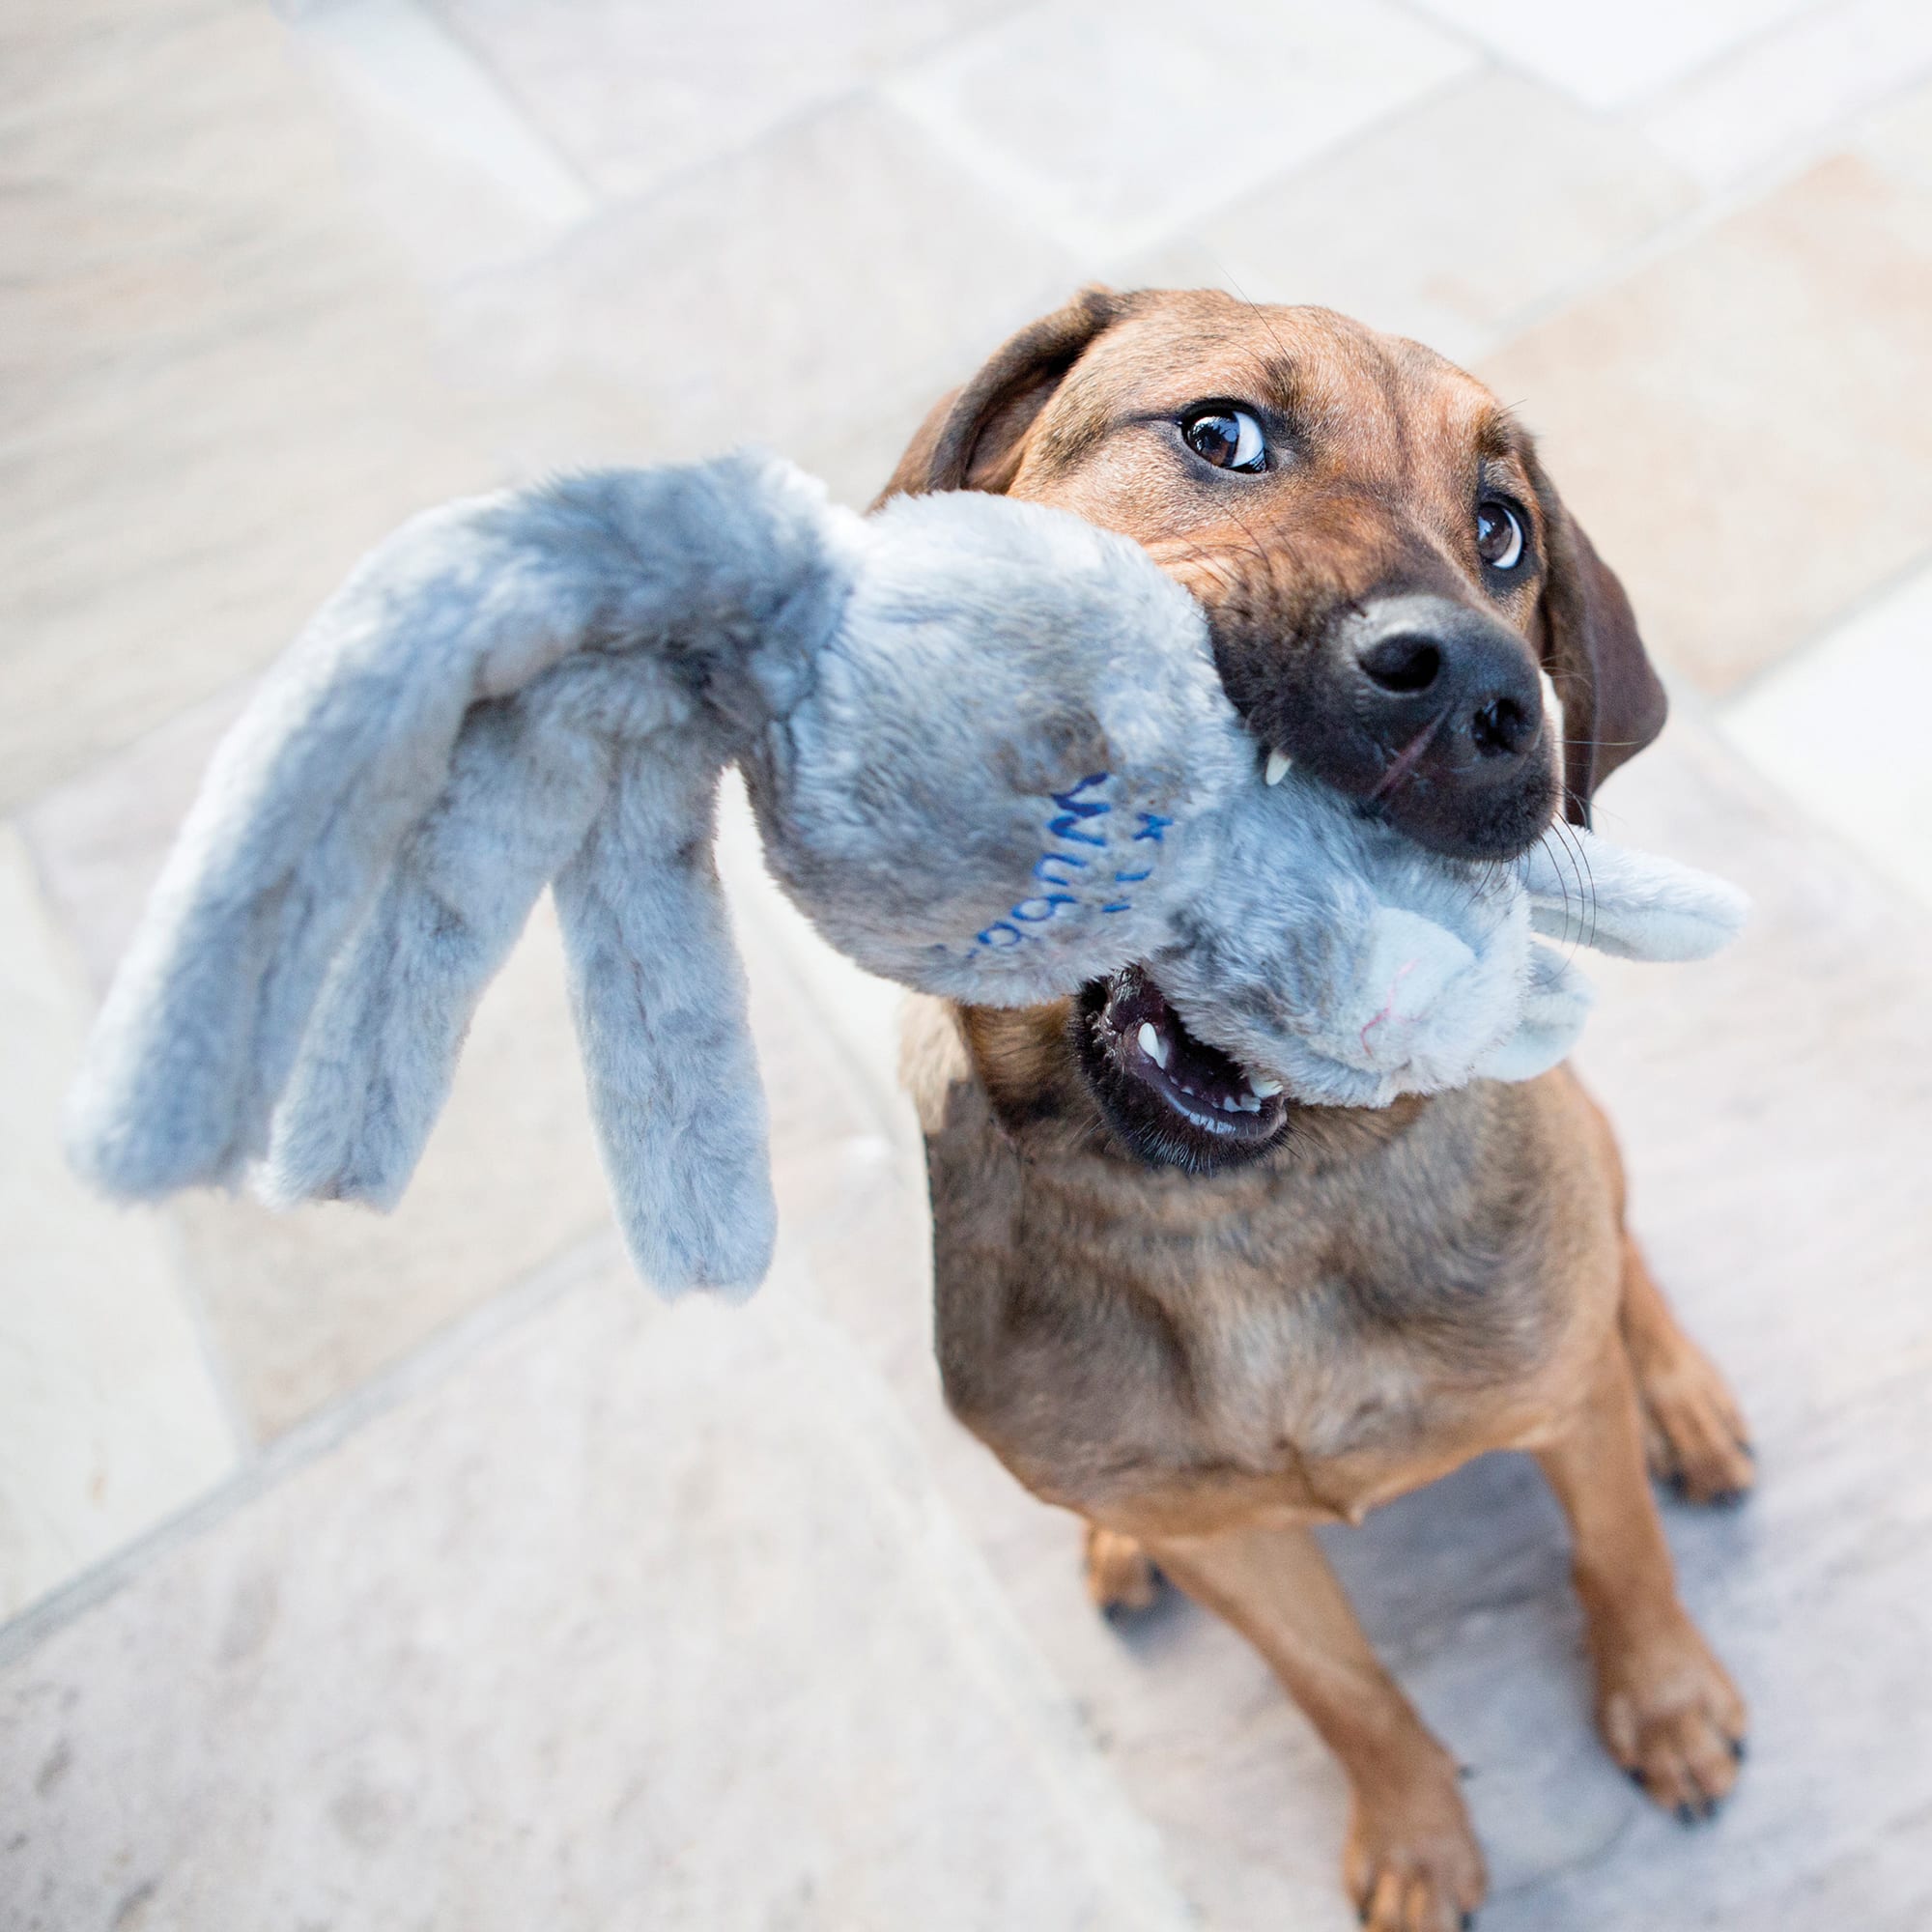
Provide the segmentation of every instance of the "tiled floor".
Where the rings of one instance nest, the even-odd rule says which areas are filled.
[[[1335,1540],[1336,1559],[1404,1681],[1465,1760],[1497,1887],[1486,1928],[1918,1928],[1932,1921],[1929,1456],[1932,1113],[1932,787],[1923,724],[1932,680],[1932,14],[1917,0],[1375,0],[1179,8],[996,0],[744,0],[691,10],[590,0],[85,0],[0,9],[0,175],[9,275],[0,302],[0,1923],[45,1929],[306,1926],[1339,1927],[1340,1782],[1251,1651],[1183,1606],[1122,1637],[1086,1610],[1067,1520],[1033,1503],[942,1412],[930,1359],[917,1137],[893,1083],[892,995],[820,948],[763,881],[742,812],[724,838],[773,1103],[784,1262],[753,1310],[651,1312],[613,1263],[548,919],[539,918],[479,1015],[451,1107],[401,1213],[270,1216],[242,1202],[113,1214],[66,1179],[53,1122],[80,1034],[211,742],[270,656],[366,543],[418,503],[554,465],[772,441],[864,501],[926,407],[1004,333],[1084,280],[1224,282],[1259,298],[1326,300],[1467,359],[1538,428],[1565,497],[1625,577],[1678,696],[1678,724],[1602,801],[1611,827],[1744,879],[1761,915],[1736,954],[1690,973],[1609,969],[1583,1062],[1624,1128],[1644,1235],[1754,1413],[1766,1487],[1741,1517],[1671,1517],[1687,1592],[1753,1696],[1760,1747],[1721,1826],[1690,1836],[1649,1815],[1590,1742],[1557,1522],[1525,1468],[1488,1463]]]

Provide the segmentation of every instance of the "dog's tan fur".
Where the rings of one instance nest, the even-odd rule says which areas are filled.
[[[1486,1881],[1452,1761],[1377,1661],[1308,1528],[1362,1514],[1492,1448],[1533,1452],[1569,1518],[1594,1662],[1599,1723],[1610,1751],[1662,1805],[1701,1816],[1732,1786],[1746,1720],[1739,1695],[1680,1605],[1644,1462],[1700,1500],[1738,1495],[1751,1480],[1740,1421],[1719,1377],[1676,1324],[1625,1229],[1622,1171],[1609,1126],[1566,1068],[1520,1087],[1487,1084],[1380,1111],[1301,1110],[1284,1143],[1249,1165],[1204,1179],[1134,1160],[1108,1132],[1071,1049],[1067,1006],[998,1012],[918,1002],[907,1029],[907,1070],[926,1136],[934,1219],[939,1352],[949,1401],[1029,1489],[1086,1517],[1090,1587],[1100,1604],[1146,1602],[1158,1568],[1251,1638],[1340,1758],[1353,1790],[1345,1879],[1368,1922],[1387,1932],[1451,1929],[1481,1901]],[[1528,442],[1481,384],[1422,350],[1317,310],[1263,309],[1215,295],[1089,293],[1018,336],[927,419],[889,489],[986,488],[1049,501],[1134,536],[1208,604],[1230,696],[1266,736],[1273,639],[1293,639],[1314,599],[1344,600],[1404,572],[1481,592],[1518,630],[1563,691],[1573,804],[1661,724],[1661,705],[1622,593],[1561,508]],[[1151,434],[1193,402],[1284,395],[1307,432],[1294,466],[1268,489],[1230,496]],[[1541,571],[1502,597],[1478,582],[1465,537],[1474,477],[1500,465],[1534,514]]]

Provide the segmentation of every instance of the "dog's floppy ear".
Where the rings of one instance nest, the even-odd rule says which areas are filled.
[[[940,399],[909,444],[879,497],[967,489],[1004,495],[1017,471],[1028,430],[1065,376],[1095,338],[1127,312],[1131,298],[1098,285],[1085,288],[1061,308],[1028,325],[1007,340],[966,384]]]
[[[1615,769],[1657,738],[1667,717],[1667,696],[1645,650],[1627,593],[1558,496],[1539,465],[1532,465],[1532,477],[1545,522],[1548,566],[1540,610],[1541,652],[1564,708],[1566,816],[1587,826],[1593,792]]]

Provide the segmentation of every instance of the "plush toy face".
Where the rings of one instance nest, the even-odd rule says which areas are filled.
[[[397,1199],[437,1119],[472,1009],[547,884],[559,911],[595,1121],[626,1234],[642,1272],[665,1288],[750,1289],[764,1274],[774,1235],[761,1098],[739,970],[709,848],[719,772],[734,758],[748,771],[775,873],[817,926],[859,962],[918,988],[996,1006],[1052,999],[1138,964],[1174,1025],[1119,1014],[1105,1043],[1121,1071],[1190,1085],[1182,1044],[1215,1074],[1192,1094],[1231,1147],[1272,1130],[1286,1090],[1306,1100],[1377,1104],[1492,1070],[1519,1078],[1560,1056],[1581,1016],[1575,978],[1527,937],[1550,894],[1534,864],[1484,872],[1426,851],[1317,781],[1276,778],[1220,687],[1201,609],[1130,541],[1044,507],[964,494],[906,503],[867,522],[829,508],[810,480],[765,459],[586,477],[419,519],[365,562],[273,672],[217,756],[101,1016],[72,1115],[77,1162],[113,1192],[148,1196],[260,1169],[273,1198]],[[1593,929],[1559,931],[1641,953],[1707,949],[1734,925],[1737,908],[1714,883],[1603,848]]]

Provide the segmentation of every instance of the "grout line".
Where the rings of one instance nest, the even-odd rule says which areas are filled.
[[[1720,721],[1769,685],[1799,667],[1801,661],[1831,641],[1838,633],[1856,623],[1908,587],[1913,582],[1932,568],[1932,546],[1915,553],[1908,561],[1885,577],[1867,582],[1845,603],[1771,664],[1760,666],[1721,694],[1706,696],[1713,719]]]
[[[1381,137],[1408,118],[1447,101],[1463,89],[1474,89],[1506,70],[1484,54],[1476,66],[1444,76],[1429,84],[1422,92],[1386,106],[1338,138],[1287,168],[1275,172],[1183,218],[1180,224],[1146,246],[1102,262],[1103,274],[1130,267],[1135,260],[1177,246],[1192,249],[1210,261],[1231,292],[1251,307],[1262,306],[1235,282],[1222,251],[1209,247],[1191,230],[1226,215],[1233,209],[1327,166],[1346,163],[1356,149]]]
[[[153,1562],[212,1529],[335,1450],[355,1434],[458,1371],[496,1341],[527,1323],[620,1258],[615,1233],[608,1230],[581,1238],[557,1256],[440,1329],[415,1348],[269,1442],[224,1481],[0,1625],[0,1669],[14,1664],[60,1630],[114,1596]]]
[[[1668,100],[1705,82],[1732,62],[1747,58],[1790,33],[1832,13],[1849,13],[1846,0],[1811,0],[1778,18],[1747,29],[1730,43],[1647,95],[1636,96],[1619,105],[1618,114],[1653,113]]]
[[[579,185],[588,205],[582,220],[592,220],[609,206],[609,199],[596,180],[549,131],[534,102],[513,75],[505,71],[489,48],[459,23],[451,19],[441,0],[412,0],[412,4],[500,98],[507,112],[525,128],[532,141],[549,152]]]
[[[865,73],[792,104],[768,122],[756,126],[747,138],[667,169],[635,191],[612,192],[573,160],[570,164],[595,204],[585,221],[646,207],[719,169],[740,161],[769,144],[782,141],[835,111],[882,102],[881,83],[899,70],[933,58],[945,45],[968,39],[1038,4],[1042,0],[1009,0],[968,26],[943,30],[919,43],[877,73]],[[440,0],[419,0],[442,30],[540,132],[544,126],[535,104],[491,52],[467,30],[447,19]]]
[[[230,1435],[238,1471],[246,1469],[262,1455],[263,1443],[207,1300],[201,1278],[190,1263],[186,1231],[171,1208],[155,1210],[159,1241],[177,1293],[186,1311],[202,1364]]]
[[[1660,150],[1652,150],[1693,186],[1693,202],[1679,214],[1666,218],[1658,228],[1560,289],[1508,313],[1495,324],[1479,353],[1483,358],[1499,353],[1521,337],[1578,305],[1602,296],[1785,185],[1818,160],[1815,153],[1778,159],[1778,163],[1721,189],[1699,189],[1693,179]]]
[[[169,1286],[178,1298],[192,1331],[195,1355],[204,1373],[228,1437],[234,1467],[246,1467],[257,1448],[256,1435],[197,1281],[188,1265],[183,1230],[174,1215],[150,1208],[150,1224]],[[0,833],[9,834],[23,856],[42,920],[64,956],[63,968],[83,1012],[82,1042],[94,1026],[102,996],[28,823],[31,805],[0,817]],[[102,1214],[137,1211],[88,1191],[97,1211]],[[48,1124],[58,1148],[63,1132],[59,1111]]]
[[[1546,72],[1518,60],[1469,29],[1435,14],[1418,0],[1388,0],[1411,19],[1467,46],[1495,72],[1511,76],[1557,99],[1601,125],[1615,126],[1630,110],[1631,102],[1607,107],[1588,100]],[[1547,4],[1577,4],[1577,0],[1547,0]],[[1832,0],[1821,0],[1821,4],[1832,4]]]
[[[596,213],[601,197],[572,156],[555,143],[524,98],[435,7],[419,0],[334,0],[334,5],[282,9],[285,25],[299,50],[334,67],[336,75],[399,123],[421,148],[451,153],[485,175],[498,193],[554,228],[572,228]]]
[[[1496,67],[1528,81],[1605,124],[1628,123],[1637,115],[1651,111],[1677,93],[1707,78],[1734,59],[1771,42],[1803,23],[1833,11],[1846,11],[1846,0],[1810,0],[1777,20],[1749,28],[1687,70],[1648,91],[1607,104],[1590,101],[1545,71],[1519,62],[1466,27],[1436,14],[1421,0],[1389,0],[1391,4],[1410,18],[1475,48]]]

